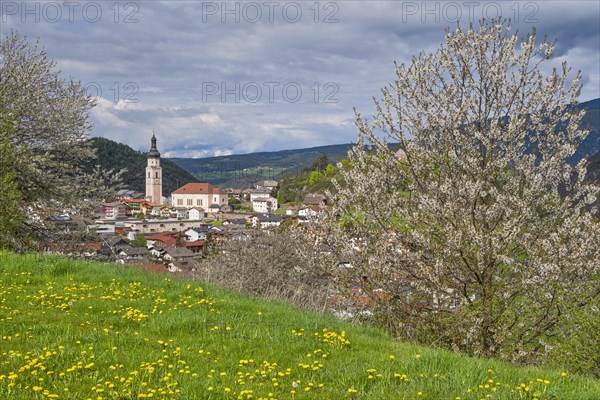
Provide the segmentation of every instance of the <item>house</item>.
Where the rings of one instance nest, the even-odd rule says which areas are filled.
[[[263,229],[280,226],[283,221],[283,217],[281,215],[273,214],[260,214],[253,217],[252,222],[252,226],[257,228]]]
[[[111,236],[102,241],[105,247],[106,246],[113,248],[119,246],[123,246],[128,245],[126,241],[122,238],[119,236]]]
[[[256,198],[252,201],[252,207],[254,212],[263,213],[269,213],[275,211],[278,207],[277,199],[269,197],[264,198],[260,197]]]
[[[184,247],[192,251],[192,252],[196,254],[202,251],[203,248],[205,244],[205,240],[199,240],[197,241],[189,241],[184,243]]]
[[[125,262],[127,262],[143,260],[149,253],[148,249],[144,247],[133,247],[128,245],[119,247],[116,253],[119,259]]]
[[[188,183],[172,193],[171,197],[172,205],[175,207],[184,207],[189,209],[195,207],[209,207],[213,204],[220,206],[228,204],[228,193],[208,183]]]
[[[161,216],[162,208],[163,208],[162,204],[146,202],[142,204],[141,208],[144,215],[159,216]]]
[[[144,198],[145,197],[143,193],[127,189],[123,189],[116,192],[115,197],[118,200],[140,200],[145,201]]]
[[[245,218],[235,218],[233,219],[228,219],[223,222],[223,226],[229,227],[233,227],[244,228],[250,221]]]
[[[170,218],[172,213],[172,210],[167,206],[161,206],[160,209],[160,217],[165,218]]]
[[[124,221],[123,224],[134,232],[147,234],[167,231],[178,232],[182,232],[192,228],[196,227],[200,224],[199,221],[195,221],[171,219],[164,219],[162,220]]]
[[[221,205],[219,212],[224,213],[229,213],[233,212],[233,207],[228,204],[223,204],[225,205]]]
[[[241,189],[228,188],[224,190],[229,196],[231,198],[236,198],[241,199],[244,195],[243,190]]]
[[[142,209],[142,204],[146,203],[146,201],[142,199],[126,199],[121,202],[126,206],[126,213],[128,216],[132,216],[143,212]]]
[[[313,206],[308,206],[300,209],[299,211],[298,209],[298,216],[301,217],[313,218],[317,217],[320,212],[322,211],[322,207],[321,206],[311,205]]]
[[[284,205],[280,208],[282,208],[285,210],[285,214],[290,216],[294,217],[297,215],[297,211],[295,207],[293,206],[288,205]]]
[[[256,189],[267,189],[270,191],[278,187],[278,182],[273,180],[265,180],[263,181],[257,181],[255,185]]]
[[[252,203],[255,199],[260,198],[269,198],[271,195],[271,189],[261,188],[260,189],[256,189],[250,190],[250,200]]]
[[[305,206],[309,206],[313,205],[320,206],[325,206],[327,202],[327,200],[326,196],[318,194],[306,194],[304,198],[303,202]]]
[[[205,212],[204,208],[197,206],[188,210],[188,218],[191,220],[197,220],[199,221],[204,219],[205,217]]]
[[[175,207],[176,214],[176,218],[179,219],[188,219],[189,217],[188,209],[183,207],[177,207],[176,209]]]
[[[168,246],[164,248],[164,254],[163,258],[167,261],[184,261],[187,259],[193,258],[195,255],[190,249],[183,247]]]
[[[221,208],[220,204],[214,203],[208,207],[208,212],[214,214],[219,212]]]
[[[177,232],[165,231],[166,232],[161,232],[147,237],[147,244],[155,246],[157,245],[168,246],[172,246],[176,245],[178,239],[184,236]]]
[[[163,246],[157,245],[152,245],[148,248],[151,256],[158,259],[162,259],[164,257],[165,251]]]
[[[187,236],[187,241],[192,242],[206,239],[206,235],[210,230],[211,229],[210,225],[204,225],[188,230],[187,229],[184,233],[185,236]]]
[[[117,202],[112,203],[100,203],[96,208],[96,213],[100,219],[111,220],[122,219],[126,219],[126,207],[123,203]]]

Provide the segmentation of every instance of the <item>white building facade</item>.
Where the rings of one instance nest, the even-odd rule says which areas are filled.
[[[252,203],[253,211],[260,213],[269,213],[274,211],[278,208],[278,204],[277,199],[271,197],[263,198],[260,197],[253,200]]]
[[[196,207],[200,207],[204,209],[208,209],[212,205],[216,204],[220,207],[224,205],[228,204],[229,194],[219,188],[215,187],[208,183],[188,183],[173,192],[171,196],[172,202],[172,206],[177,207],[184,207],[190,209]]]

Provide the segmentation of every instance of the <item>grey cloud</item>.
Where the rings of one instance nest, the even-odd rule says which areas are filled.
[[[2,31],[13,28],[33,39],[38,37],[64,73],[100,89],[103,100],[93,112],[95,127],[92,134],[106,136],[145,151],[152,129],[156,129],[163,153],[171,155],[204,155],[273,150],[353,141],[356,137],[352,110],[354,106],[366,117],[373,113],[372,97],[380,95],[380,88],[394,80],[393,61],[408,63],[421,49],[434,50],[443,41],[445,28],[456,24],[440,11],[449,4],[458,4],[463,15],[468,15],[467,2],[429,2],[427,7],[440,7],[438,15],[427,14],[422,2],[365,1],[321,2],[317,23],[310,7],[314,2],[300,2],[303,14],[299,23],[289,23],[278,13],[271,24],[264,16],[257,24],[242,20],[221,22],[221,14],[203,16],[203,7],[223,2],[181,1],[138,1],[134,17],[138,23],[124,23],[126,3],[121,3],[118,24],[108,8],[113,2],[100,3],[104,12],[102,20],[92,24],[80,18],[73,23],[64,20],[57,23],[23,23],[13,17],[2,27]],[[505,16],[519,12],[513,26],[525,35],[534,26],[524,21],[529,3],[538,7],[535,13],[539,35],[557,38],[557,61],[566,55],[575,70],[582,68],[584,88],[582,100],[600,96],[600,49],[599,5],[594,2],[561,3],[551,2],[497,2]],[[278,91],[273,102],[266,101],[266,92],[260,102],[254,103],[242,98],[236,103],[230,96],[223,100],[217,95],[206,98],[206,84],[224,85],[229,88],[250,83],[264,86],[267,82],[296,83],[303,88],[302,98],[296,103],[287,102]],[[335,104],[324,103],[324,85],[330,81],[336,84]],[[325,15],[333,10],[336,23],[324,23]],[[476,16],[491,2],[477,2]],[[314,98],[315,82],[319,89],[318,100]],[[334,3],[338,8],[323,8]],[[464,28],[470,21],[461,21]],[[131,98],[138,103],[126,103]]]

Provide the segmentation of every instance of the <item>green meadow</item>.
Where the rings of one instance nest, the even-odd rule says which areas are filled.
[[[126,266],[75,261],[57,257],[0,253],[0,399],[270,399],[477,399],[600,399],[600,381],[558,369],[517,367],[493,360],[477,359],[397,341],[379,330],[340,322],[331,316],[303,311],[284,303],[249,297],[198,281],[183,280],[169,275],[153,274]]]

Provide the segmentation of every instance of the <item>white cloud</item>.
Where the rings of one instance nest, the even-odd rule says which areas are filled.
[[[339,1],[318,3],[319,13],[315,14],[314,2],[296,2],[302,9],[300,21],[292,23],[281,13],[286,2],[278,3],[271,23],[264,5],[261,19],[253,24],[247,2],[229,2],[229,6],[237,5],[240,10],[239,18],[206,9],[209,5],[224,6],[222,2],[180,1],[125,2],[94,2],[102,7],[102,18],[95,22],[81,12],[83,2],[78,8],[73,22],[68,21],[65,11],[60,21],[51,24],[42,12],[37,23],[29,17],[24,24],[18,10],[9,15],[5,9],[0,24],[3,34],[13,29],[32,38],[38,37],[65,76],[71,76],[87,85],[89,89],[102,97],[92,114],[95,125],[92,134],[120,141],[140,150],[147,150],[149,137],[156,130],[161,152],[169,156],[196,156],[296,148],[354,141],[356,137],[352,110],[354,106],[366,117],[373,113],[372,96],[380,96],[380,89],[395,79],[393,62],[407,63],[421,50],[434,51],[443,40],[445,27],[454,25],[447,2]],[[513,19],[513,26],[523,34],[530,31],[535,20],[539,35],[558,40],[557,56],[567,59],[572,67],[583,71],[582,102],[600,96],[600,25],[600,4],[588,1],[563,3],[553,2],[478,2],[473,14],[476,23],[485,8],[492,12],[491,3],[498,4],[504,15]],[[281,90],[284,86],[292,83],[301,86],[302,95],[297,103],[288,102]],[[240,90],[246,85],[262,87],[262,98],[255,104]],[[220,93],[209,95],[206,86],[230,89],[239,85],[240,89],[223,97]],[[462,16],[467,16],[474,2],[450,2],[459,5]],[[268,87],[275,84],[272,102]],[[327,96],[332,97],[338,103],[326,103]],[[120,13],[115,14],[115,3]]]

